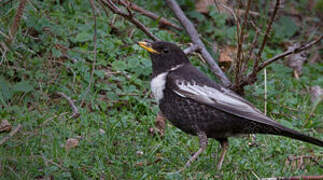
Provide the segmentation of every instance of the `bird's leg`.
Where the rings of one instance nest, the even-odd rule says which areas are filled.
[[[194,154],[187,162],[185,166],[185,167],[189,167],[194,160],[196,160],[199,155],[205,150],[208,142],[207,136],[206,136],[205,132],[199,131],[197,134],[199,138],[199,141],[200,147],[198,151],[194,153]]]
[[[220,160],[218,161],[217,168],[219,170],[221,169],[224,159],[226,153],[228,149],[229,143],[228,145],[228,140],[226,139],[222,139],[224,140],[220,140],[222,151],[221,150]]]

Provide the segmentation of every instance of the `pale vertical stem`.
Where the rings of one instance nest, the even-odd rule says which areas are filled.
[[[264,114],[267,115],[267,75],[266,68],[264,68]]]

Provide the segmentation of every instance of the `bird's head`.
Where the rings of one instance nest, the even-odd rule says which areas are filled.
[[[169,42],[159,41],[154,42],[141,41],[137,43],[139,44],[138,45],[145,49],[150,53],[153,67],[153,74],[157,74],[171,70],[171,69],[176,67],[179,65],[189,63],[188,59],[184,53],[178,46],[174,44]]]

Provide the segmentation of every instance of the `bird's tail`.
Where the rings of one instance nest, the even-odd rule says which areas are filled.
[[[281,131],[280,135],[288,137],[302,141],[317,145],[318,146],[323,147],[323,141],[306,135],[294,130],[289,128],[283,127],[281,130]]]

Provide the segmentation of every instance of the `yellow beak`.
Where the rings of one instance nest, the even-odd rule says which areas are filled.
[[[145,49],[149,52],[151,53],[160,54],[159,52],[152,48],[150,43],[144,41],[140,41],[139,40],[138,45]]]

